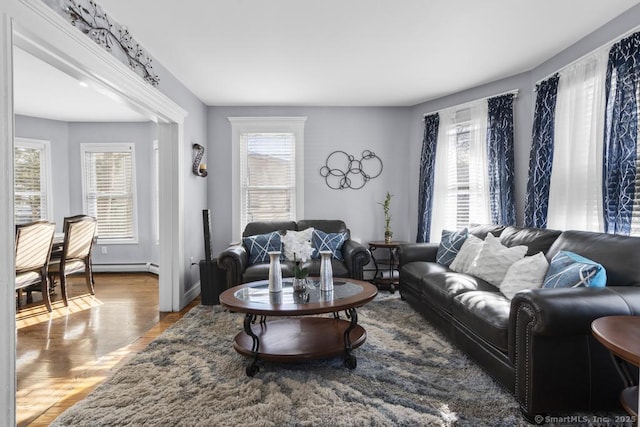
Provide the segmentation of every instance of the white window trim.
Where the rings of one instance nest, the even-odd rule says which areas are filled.
[[[41,182],[45,188],[47,200],[47,213],[46,211],[47,218],[42,218],[46,220],[53,221],[53,195],[52,174],[51,151],[51,145],[50,141],[46,140],[32,139],[28,138],[16,137],[14,140],[15,147],[23,147],[28,148],[43,149],[44,155],[44,177],[41,173]]]
[[[159,201],[160,197],[159,182],[160,158],[159,157],[159,144],[157,139],[153,141],[153,160],[152,162],[153,166],[152,170],[153,176],[153,201],[152,205],[154,222],[153,228],[154,232],[154,238],[156,246],[160,246],[160,205]]]
[[[90,152],[121,152],[126,150],[130,150],[132,155],[132,163],[133,167],[132,174],[133,202],[133,237],[117,239],[112,238],[108,239],[100,239],[100,236],[97,237],[97,244],[104,245],[113,245],[139,244],[137,193],[136,172],[137,166],[135,152],[135,144],[131,143],[125,143],[114,142],[110,143],[80,143],[81,154],[82,190],[83,212],[88,212],[86,192],[86,178],[85,153]]]
[[[241,209],[240,190],[240,144],[242,134],[250,132],[290,132],[295,135],[296,145],[296,219],[304,219],[304,128],[307,117],[228,117],[232,128],[232,242],[241,242],[240,213]]]

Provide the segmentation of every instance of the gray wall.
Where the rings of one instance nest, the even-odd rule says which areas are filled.
[[[101,254],[101,244],[94,249],[93,260],[96,265],[105,264],[158,263],[159,253],[155,240],[153,225],[154,209],[152,197],[153,193],[154,177],[152,173],[153,149],[153,141],[156,137],[156,127],[154,123],[92,123],[66,122],[23,116],[16,116],[16,136],[27,138],[47,140],[51,142],[53,204],[54,210],[54,220],[57,225],[57,231],[61,232],[64,217],[83,213],[80,143],[99,143],[122,142],[135,144],[138,229],[138,244],[124,245],[106,245],[109,254]]]
[[[158,252],[153,231],[153,223],[154,213],[152,196],[154,181],[152,173],[153,169],[153,143],[156,133],[156,127],[153,122],[141,123],[85,123],[75,122],[69,124],[69,177],[70,211],[72,215],[83,212],[81,162],[81,153],[80,144],[85,143],[133,143],[135,147],[138,235],[138,244],[104,245],[108,251],[106,255],[101,253],[102,245],[98,245],[94,250],[92,257],[95,264],[132,264],[152,262],[158,264]]]
[[[382,207],[377,203],[383,201],[387,191],[394,195],[391,206],[394,237],[400,240],[408,239],[408,227],[405,210],[409,195],[406,189],[407,179],[405,171],[409,160],[407,145],[410,138],[410,108],[348,108],[326,107],[210,107],[208,116],[209,126],[209,145],[216,158],[209,157],[210,170],[208,196],[213,215],[213,245],[215,254],[227,247],[232,238],[232,195],[231,190],[232,170],[231,166],[232,148],[231,126],[227,118],[231,116],[253,116],[257,117],[282,116],[306,116],[305,133],[304,163],[305,219],[343,219],[351,230],[352,236],[364,242],[384,239],[384,223]],[[360,190],[331,190],[319,173],[328,155],[335,150],[342,150],[358,158],[364,150],[371,150],[382,159],[384,166],[382,174],[369,182]]]
[[[62,225],[64,217],[70,215],[69,170],[69,158],[68,154],[69,148],[69,132],[68,123],[54,120],[50,120],[19,115],[15,115],[15,129],[16,137],[44,140],[50,141],[51,159],[53,168],[52,173],[52,189],[54,196],[52,201],[53,205],[53,221],[57,224],[56,231],[62,232]]]

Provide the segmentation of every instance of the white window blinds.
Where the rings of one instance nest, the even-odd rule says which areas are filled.
[[[130,144],[82,144],[83,152],[83,170],[84,174],[83,185],[85,208],[86,213],[97,218],[98,225],[97,234],[102,243],[110,241],[116,243],[132,242],[137,240],[137,230],[135,218],[135,175],[134,146]]]
[[[272,221],[295,220],[296,204],[296,145],[295,134],[290,132],[247,132],[240,135],[241,186],[241,221],[243,226],[252,221]]]
[[[16,139],[14,146],[14,212],[16,225],[44,219],[52,219],[49,170],[49,148],[48,141],[41,141],[21,139]]]

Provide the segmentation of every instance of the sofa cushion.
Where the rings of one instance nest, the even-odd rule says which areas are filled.
[[[463,244],[456,257],[450,265],[451,270],[461,273],[467,273],[471,265],[477,256],[482,246],[483,242],[481,239],[473,235],[469,235]]]
[[[442,273],[450,271],[446,266],[433,262],[419,261],[405,263],[400,269],[400,280],[402,283],[402,289],[407,290],[417,295],[422,295],[423,284],[422,279],[426,274],[437,273]]]
[[[533,289],[542,287],[549,265],[543,253],[540,251],[537,255],[529,256],[517,261],[511,265],[499,287],[500,291],[509,299],[512,299],[517,292],[527,289]]]
[[[436,256],[436,261],[440,264],[448,266],[453,262],[463,244],[466,240],[468,236],[468,229],[464,228],[463,230],[455,231],[443,230],[441,239]]]
[[[309,276],[314,277],[319,277],[320,273],[321,259],[310,259],[302,264],[302,268],[307,269]],[[345,263],[336,260],[332,260],[332,271],[334,277],[349,277],[349,271]]]
[[[488,234],[480,249],[478,255],[473,262],[468,271],[469,274],[476,276],[498,287],[504,278],[510,266],[518,260],[523,258],[527,251],[527,246],[517,246],[509,248],[502,245],[497,238],[490,234]]]
[[[505,228],[505,225],[497,225],[493,224],[485,225],[472,224],[469,228],[469,233],[483,240],[484,240],[489,233],[493,234],[495,237],[499,237]]]
[[[322,230],[327,233],[338,233],[343,232],[347,234],[346,240],[350,240],[350,232],[343,220],[301,220],[297,222],[296,230],[301,231],[308,228],[312,227],[318,230]]]
[[[560,251],[553,257],[544,280],[544,288],[551,288],[595,287],[604,287],[607,281],[606,272],[603,266],[584,257],[568,251]]]
[[[296,222],[292,221],[255,221],[247,224],[243,232],[243,237],[251,236],[255,235],[266,234],[275,231],[281,232],[285,230],[296,230]]]
[[[607,271],[607,286],[640,286],[640,237],[614,235],[612,234],[570,230],[562,233],[554,243],[546,255],[548,260],[552,259],[555,254],[562,250],[573,252],[601,264]]]
[[[508,247],[520,246],[523,245],[528,247],[527,256],[535,255],[539,252],[546,253],[561,233],[561,231],[548,229],[528,228],[513,226],[507,226],[500,235],[499,239],[501,244]]]
[[[312,258],[316,259],[320,257],[320,252],[325,251],[330,251],[332,254],[332,258],[343,262],[344,258],[341,250],[347,236],[346,232],[333,233],[329,233],[319,230],[314,230],[312,233],[312,243],[314,250],[312,256]]]
[[[505,353],[508,351],[508,329],[510,310],[510,300],[503,295],[497,292],[477,291],[469,291],[456,296],[453,300],[452,313],[456,320],[468,329]]]
[[[465,292],[480,290],[487,291],[498,291],[495,287],[481,279],[465,274],[448,271],[449,272],[428,274],[423,276],[421,285],[423,298],[432,304],[437,306],[450,314],[452,310],[453,298]]]
[[[281,252],[282,248],[281,237],[279,233],[275,231],[269,233],[244,237],[243,240],[243,245],[246,247],[249,254],[249,264],[264,263],[270,262],[269,253],[274,251]]]

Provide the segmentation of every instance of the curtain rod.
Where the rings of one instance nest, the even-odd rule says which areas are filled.
[[[442,108],[428,113],[423,114],[423,121],[426,116],[431,115],[450,108],[462,108],[486,99],[493,98],[509,94],[513,94],[516,99],[518,94],[519,89],[515,89],[513,90],[507,91],[493,95],[488,96],[480,98],[460,104],[454,106]]]
[[[533,90],[535,92],[537,85],[543,81],[548,79],[554,75],[560,73],[566,69],[583,60],[587,57],[593,54],[599,50],[605,48],[610,48],[614,44],[623,39],[639,31],[640,31],[640,25],[639,25],[616,37],[608,41],[571,62],[565,65],[559,69],[549,74],[535,82]]]

